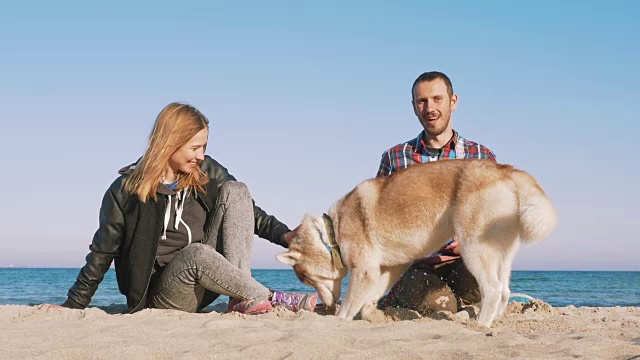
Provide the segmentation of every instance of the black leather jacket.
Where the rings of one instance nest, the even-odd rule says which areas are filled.
[[[86,265],[81,269],[76,281],[68,292],[68,300],[63,305],[82,309],[87,306],[114,259],[117,279],[120,292],[126,296],[129,311],[133,312],[143,309],[147,302],[147,293],[163,225],[163,217],[167,200],[166,195],[158,194],[157,200],[150,199],[143,203],[134,195],[124,193],[123,180],[130,174],[132,166],[121,170],[121,176],[115,180],[105,194],[101,206],[99,218],[99,227],[95,234],[86,259]],[[220,188],[224,182],[237,180],[223,166],[207,155],[201,166],[202,170],[210,176],[210,180],[206,187],[206,194],[198,191],[198,199],[206,210],[205,237],[212,236],[209,232],[213,215],[213,208]],[[291,230],[286,226],[254,204],[255,224],[255,235],[287,248],[283,235]]]

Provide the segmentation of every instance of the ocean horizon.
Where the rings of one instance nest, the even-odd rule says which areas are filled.
[[[640,306],[640,271],[587,271],[513,270],[511,280],[511,293],[522,293],[544,301],[555,307],[573,305],[577,307],[583,306],[598,307],[631,306]],[[34,305],[42,303],[61,304],[66,298],[67,292],[75,280],[81,268],[26,268],[6,267],[0,269],[0,305]],[[291,269],[252,269],[253,277],[268,288],[279,290],[298,292],[314,292],[314,289],[300,282]],[[126,298],[118,291],[114,268],[108,271],[89,305],[96,307],[125,304]],[[343,282],[342,297],[346,291],[348,276]],[[214,304],[228,301],[226,296],[221,296]]]

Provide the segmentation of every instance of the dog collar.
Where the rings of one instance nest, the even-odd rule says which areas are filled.
[[[327,213],[323,214],[323,218],[328,236],[330,251],[334,264],[337,270],[343,269],[344,265],[341,258],[339,245],[337,243],[332,219],[326,214]]]

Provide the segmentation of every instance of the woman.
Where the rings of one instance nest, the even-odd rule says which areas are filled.
[[[228,173],[226,169],[210,157],[204,155],[208,137],[208,120],[200,111],[188,104],[173,103],[166,106],[156,119],[145,154],[137,163],[124,168],[105,194],[100,211],[100,226],[94,236],[86,262],[68,293],[68,298],[62,306],[73,308],[86,308],[114,259],[119,290],[127,297],[129,312],[135,312],[147,307],[197,312],[212,302],[221,294],[230,296],[229,310],[252,314],[270,311],[273,305],[283,305],[295,311],[303,309],[313,311],[317,300],[317,294],[291,294],[269,290],[251,277],[249,264],[254,234],[285,247],[294,234],[288,227],[255,205],[246,186]]]

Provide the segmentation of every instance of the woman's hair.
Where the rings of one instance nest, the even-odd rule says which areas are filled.
[[[149,138],[148,147],[143,157],[138,163],[132,173],[125,181],[124,187],[127,192],[134,194],[144,203],[149,197],[157,200],[157,190],[167,169],[170,157],[194,136],[203,129],[208,128],[208,119],[198,110],[189,104],[171,103],[162,110],[157,117]],[[199,167],[191,173],[178,173],[178,182],[176,191],[193,186],[204,192],[204,185],[208,182],[209,178]]]

